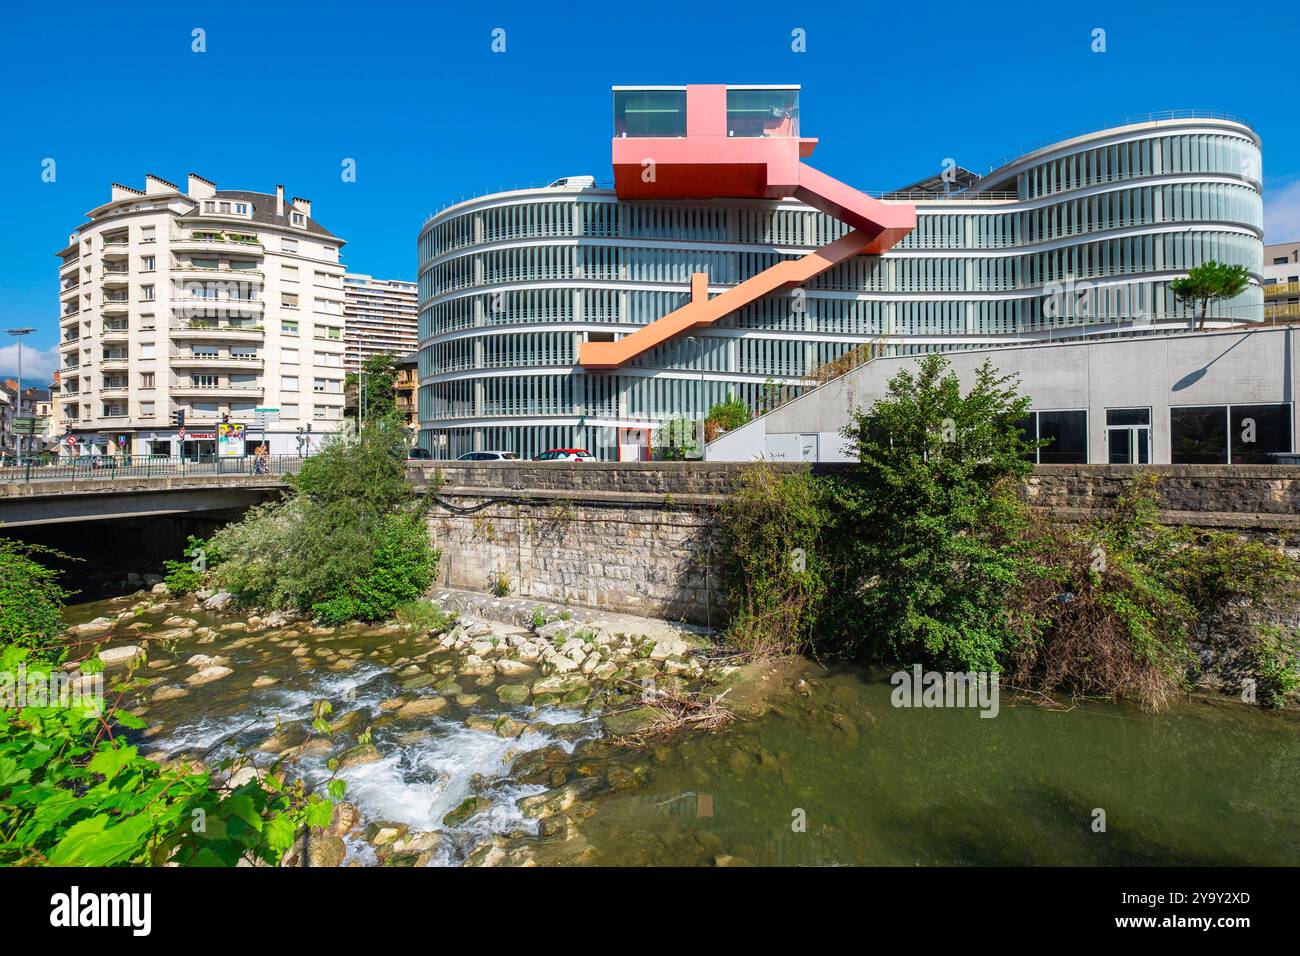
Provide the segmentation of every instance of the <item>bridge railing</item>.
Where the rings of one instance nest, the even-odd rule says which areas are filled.
[[[25,482],[45,480],[109,480],[148,477],[214,475],[281,475],[297,472],[304,458],[294,455],[247,456],[236,458],[217,458],[207,457],[200,459],[159,456],[105,455],[84,455],[48,459],[35,457],[0,457],[0,482]]]

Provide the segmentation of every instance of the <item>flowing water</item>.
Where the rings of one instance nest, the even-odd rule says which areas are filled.
[[[494,692],[495,677],[456,679],[471,696],[435,715],[403,719],[381,710],[380,703],[404,694],[402,666],[432,649],[428,639],[382,629],[354,628],[296,639],[310,650],[296,658],[279,638],[225,632],[207,644],[184,638],[170,653],[151,641],[151,662],[175,662],[145,670],[163,686],[185,687],[186,659],[196,653],[227,657],[234,674],[148,708],[142,747],[162,756],[210,752],[209,762],[247,747],[261,763],[273,758],[252,750],[279,727],[310,720],[314,701],[331,700],[334,720],[362,712],[354,727],[298,757],[293,771],[314,782],[327,777],[326,760],[355,744],[355,734],[369,723],[381,759],[344,768],[347,796],[368,822],[396,822],[418,830],[447,830],[432,862],[453,865],[492,834],[535,844],[536,861],[637,865],[758,864],[763,865],[1300,864],[1300,722],[1294,713],[1267,713],[1243,705],[1193,700],[1152,716],[1125,704],[1093,703],[1056,711],[1003,696],[997,718],[981,718],[976,710],[894,708],[885,676],[851,668],[802,667],[764,716],[735,722],[719,732],[678,736],[637,750],[613,748],[581,710],[502,705]],[[619,788],[596,797],[565,839],[527,841],[539,824],[519,812],[517,801],[547,788],[515,780],[511,771],[528,752],[555,746],[572,755],[572,774],[622,770]],[[514,740],[465,726],[471,715],[492,720],[504,712],[537,728]],[[473,793],[488,798],[491,808],[456,827],[443,828],[442,817]],[[69,608],[69,624],[120,611],[123,603],[99,602]],[[371,847],[352,838],[350,859],[374,863]],[[239,619],[181,612],[211,626]],[[252,686],[260,674],[278,679],[273,686]]]

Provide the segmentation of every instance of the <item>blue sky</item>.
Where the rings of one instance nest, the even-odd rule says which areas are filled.
[[[1110,125],[1130,115],[1179,108],[1215,109],[1246,117],[1263,136],[1269,240],[1300,238],[1300,137],[1291,46],[1300,32],[1300,9],[1292,3],[1230,7],[1204,2],[953,4],[653,3],[461,4],[317,1],[311,4],[221,3],[14,4],[7,8],[0,45],[7,227],[0,231],[0,291],[5,327],[34,326],[26,369],[52,370],[57,308],[56,252],[116,180],[140,188],[147,171],[179,183],[192,170],[226,187],[272,192],[276,183],[313,200],[316,219],[347,240],[343,258],[350,270],[414,279],[416,233],[428,213],[464,195],[584,173],[609,180],[610,85],[653,83],[801,83],[803,134],[821,137],[814,164],[861,189],[886,189],[938,172],[945,156],[978,171],[1019,148],[1065,133]],[[206,31],[206,53],[191,51],[195,27]],[[357,182],[342,182],[342,162],[356,160]],[[0,348],[0,372],[12,371],[14,348]],[[492,53],[492,30],[505,30],[505,53]],[[55,159],[56,182],[42,182],[42,161]],[[806,53],[791,50],[795,29],[806,31]],[[1105,29],[1106,52],[1091,52],[1096,28]]]

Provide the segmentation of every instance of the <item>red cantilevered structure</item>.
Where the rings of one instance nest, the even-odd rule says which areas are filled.
[[[710,299],[707,273],[694,273],[689,303],[615,342],[582,342],[578,364],[591,369],[617,368],[678,334],[705,327],[771,292],[800,285],[854,255],[883,253],[916,227],[915,206],[878,201],[804,163],[818,141],[798,136],[797,88],[752,88],[699,85],[682,88],[618,89],[627,96],[617,117],[612,153],[616,193],[623,199],[794,198],[851,226],[852,232],[800,258],[781,262]]]

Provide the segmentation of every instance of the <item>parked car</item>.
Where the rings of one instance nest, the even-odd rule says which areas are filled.
[[[550,449],[534,457],[534,461],[596,461],[595,457],[585,449],[569,448],[562,449]]]
[[[408,450],[407,457],[407,461],[428,461],[433,459],[432,452],[427,449],[417,446]]]
[[[517,453],[506,451],[486,450],[467,453],[459,457],[457,461],[493,461],[518,460]]]

